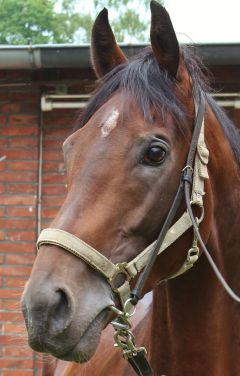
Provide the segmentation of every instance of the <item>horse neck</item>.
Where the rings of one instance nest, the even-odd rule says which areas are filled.
[[[239,307],[229,297],[221,286],[203,254],[196,265],[189,272],[178,278],[163,283],[155,289],[153,296],[152,329],[149,347],[151,360],[155,370],[154,375],[190,375],[194,371],[195,376],[206,374],[213,375],[240,374],[239,354],[240,330],[240,324]],[[212,209],[210,226],[211,230],[207,243],[209,251],[228,282],[235,291],[240,295],[239,267],[240,263],[239,240],[240,201],[239,192],[239,168],[235,160],[230,146],[213,114],[209,112],[207,116],[206,138],[210,153],[209,176],[209,190],[205,193],[211,196],[211,205]]]
[[[221,126],[218,122],[212,111],[208,109],[206,117],[206,141],[210,150],[209,165],[209,176],[208,187],[206,187],[206,197],[208,193],[207,188],[212,201],[211,216],[211,231],[208,242],[208,245],[214,256],[219,258],[219,262],[223,261],[223,265],[227,266],[229,258],[240,256],[237,250],[239,246],[240,236],[239,228],[240,214],[240,167],[234,155],[229,142],[225,135]],[[232,268],[229,272],[232,272]]]
[[[154,376],[165,375],[177,376],[182,375],[191,375],[200,376],[207,374],[214,376],[240,374],[239,354],[240,331],[239,308],[228,296],[218,282],[206,259],[203,255],[196,265],[184,275],[175,279],[163,283],[154,290],[153,297],[153,307],[151,325],[151,333],[148,344],[150,360],[154,368]],[[240,284],[229,282],[236,292],[240,293]]]

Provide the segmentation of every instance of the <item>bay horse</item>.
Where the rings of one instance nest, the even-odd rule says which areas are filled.
[[[117,44],[109,23],[106,8],[99,14],[93,27],[91,51],[93,67],[100,81],[99,86],[83,114],[74,133],[64,142],[63,149],[68,179],[68,194],[58,214],[38,243],[39,251],[23,295],[22,304],[30,346],[37,351],[52,354],[53,358],[61,359],[44,366],[44,375],[102,375],[131,376],[137,373],[112,345],[113,329],[108,325],[125,306],[126,300],[119,292],[123,285],[140,293],[131,296],[132,309],[136,296],[143,299],[138,306],[133,323],[136,344],[146,347],[148,360],[154,376],[209,375],[213,376],[240,375],[240,305],[227,294],[214,273],[205,250],[205,244],[227,282],[236,293],[240,293],[239,267],[240,263],[239,237],[240,207],[240,158],[239,137],[233,125],[211,97],[200,65],[189,49],[179,46],[169,15],[156,1],[151,1],[151,46],[129,62]],[[189,186],[196,193],[191,177],[193,173],[201,181],[197,196],[204,205],[198,206],[181,196],[178,207],[172,214],[172,227],[186,213],[190,215],[192,205],[194,214],[191,225],[198,224],[199,228],[187,227],[158,256],[150,246],[163,231],[179,186]],[[146,275],[146,267],[131,273],[144,253],[147,266],[152,259],[153,264]],[[186,273],[171,279],[188,265],[189,258],[193,257],[195,264]],[[114,271],[121,264],[121,271],[111,280],[107,266]],[[197,169],[188,163],[189,158],[201,164]],[[139,290],[139,280],[145,281]],[[200,132],[196,141],[196,127]],[[194,248],[196,253],[189,253]]]

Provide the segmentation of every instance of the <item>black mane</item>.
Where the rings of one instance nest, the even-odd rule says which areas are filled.
[[[76,129],[83,127],[97,110],[116,92],[122,89],[126,89],[136,100],[143,114],[145,121],[152,123],[151,111],[153,107],[164,121],[166,114],[171,113],[178,125],[184,124],[184,120],[187,115],[182,104],[174,94],[173,85],[178,85],[177,81],[169,76],[165,70],[161,70],[150,48],[146,48],[142,53],[132,59],[129,63],[119,65],[103,78],[101,83],[93,95],[86,108],[81,116]],[[205,95],[207,101],[221,125],[237,160],[240,164],[240,139],[239,134],[233,124],[216,102],[209,94]],[[210,91],[204,70],[206,70],[198,58],[194,56],[190,48],[183,47],[182,52],[187,69],[192,79],[193,85],[193,89],[197,91],[201,90],[206,93]],[[180,126],[180,130],[184,133],[184,127]]]

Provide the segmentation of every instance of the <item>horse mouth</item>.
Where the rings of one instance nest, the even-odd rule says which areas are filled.
[[[39,352],[49,353],[55,357],[59,359],[80,363],[84,363],[88,361],[94,354],[96,350],[99,343],[102,331],[107,325],[109,321],[110,313],[109,309],[105,308],[92,320],[83,332],[80,337],[78,341],[71,348],[70,345],[65,353],[63,348],[64,338],[61,338],[61,345],[58,338],[57,342],[52,339],[45,340],[42,335],[38,339],[37,343],[34,341],[30,341],[30,346],[35,350]],[[72,335],[69,333],[69,337]],[[71,340],[68,338],[68,342]]]
[[[60,358],[67,361],[72,361],[76,362],[81,363],[87,362],[94,354],[96,350],[99,343],[102,331],[106,326],[108,322],[109,313],[107,309],[105,309],[97,315],[94,320],[90,323],[81,336],[78,343],[69,351]]]

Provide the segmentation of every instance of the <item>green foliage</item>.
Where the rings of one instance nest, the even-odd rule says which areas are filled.
[[[140,19],[139,15],[135,13],[136,12],[132,9],[126,9],[126,10],[123,14],[122,13],[118,19],[113,21],[113,28],[115,32],[116,37],[119,42],[123,42],[125,39],[126,32],[129,37],[129,42],[131,42],[134,35],[134,39],[137,35],[137,40],[140,41],[144,41],[145,37],[145,31],[147,27],[146,23]]]
[[[0,18],[0,44],[27,44],[30,42],[34,44],[38,43],[72,43],[74,40],[74,35],[79,26],[80,18],[78,13],[74,11],[75,4],[75,0],[63,0],[62,3],[61,11],[57,12],[55,9],[56,0],[0,0],[1,17]]]
[[[147,40],[146,32],[148,21],[146,14],[149,9],[149,0],[96,0],[88,1],[86,6],[86,0],[0,0],[1,17],[0,20],[0,44],[27,44],[30,42],[33,44],[56,43],[88,43],[90,39],[92,25],[97,14],[104,7],[109,9],[111,25],[119,42],[138,42]],[[82,6],[80,12],[77,8]],[[141,13],[137,12],[141,7]]]
[[[145,42],[148,40],[150,15],[149,6],[150,0],[93,0],[94,10],[93,12],[84,12],[82,15],[82,29],[86,32],[82,36],[82,41],[89,42],[90,38],[90,32],[93,21],[98,13],[105,7],[109,10],[110,22],[118,42],[125,42],[129,43],[134,42]],[[163,0],[157,0],[162,4],[163,4]]]

